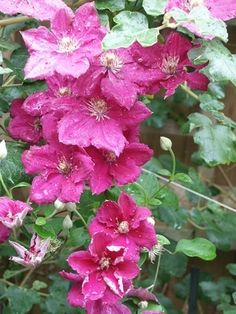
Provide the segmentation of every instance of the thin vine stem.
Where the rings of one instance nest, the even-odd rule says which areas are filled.
[[[25,16],[16,16],[18,17],[3,19],[4,20],[0,20],[0,27],[6,26],[9,25],[18,23],[26,21],[32,18]]]
[[[161,257],[161,253],[158,257],[158,260],[156,270],[154,279],[152,287],[150,291],[153,292],[155,288],[157,281],[160,267]]]
[[[8,189],[7,186],[6,186],[1,173],[0,174],[0,181],[2,186],[6,193],[9,198],[12,198],[12,194],[11,193]]]
[[[76,208],[75,210],[74,208],[73,213],[74,211],[81,220],[86,228],[88,228],[87,224],[85,220],[81,214]]]

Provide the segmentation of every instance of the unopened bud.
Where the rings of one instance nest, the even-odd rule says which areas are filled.
[[[7,156],[7,149],[6,145],[5,140],[2,140],[0,143],[0,160],[2,160],[6,158]]]
[[[54,205],[55,209],[59,210],[63,210],[64,209],[66,204],[62,202],[58,199],[56,199],[54,203]]]
[[[154,218],[150,216],[150,217],[147,218],[147,222],[154,226],[155,224],[155,219]]]
[[[146,301],[142,301],[138,303],[138,306],[142,309],[146,309],[148,306],[148,302]]]
[[[67,202],[69,203],[66,203],[66,209],[71,212],[74,212],[72,211],[76,210],[76,203],[71,202]]]
[[[163,137],[160,137],[160,144],[161,148],[165,151],[169,151],[172,147],[172,142],[169,138],[165,137],[161,136]]]
[[[68,215],[64,218],[63,223],[63,228],[64,230],[68,230],[72,228],[73,227],[73,223],[69,215]]]

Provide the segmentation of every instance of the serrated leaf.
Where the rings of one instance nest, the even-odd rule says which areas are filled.
[[[216,248],[214,244],[208,240],[204,238],[194,238],[196,239],[189,240],[183,239],[178,242],[175,251],[177,252],[181,252],[190,257],[196,257],[209,261],[215,259],[216,255]]]
[[[200,71],[209,77],[212,82],[224,82],[231,81],[236,86],[236,70],[235,72],[236,64],[236,55],[231,54],[231,52],[224,46],[220,40],[215,39],[211,41],[201,41],[201,47],[194,49],[190,51],[189,55],[195,64],[199,64],[204,63],[209,61],[209,63]]]
[[[114,21],[116,24],[112,29],[106,36],[103,41],[103,48],[106,49],[116,48],[123,47],[128,47],[137,40],[140,44],[144,46],[148,46],[152,45],[157,42],[157,38],[159,33],[157,28],[153,29],[149,29],[148,21],[145,15],[139,12],[123,11],[114,17]]]
[[[24,48],[18,48],[12,53],[11,58],[10,60],[5,60],[6,65],[12,70],[17,77],[19,79],[24,80],[24,74],[23,70],[25,65],[28,58],[28,53],[26,49]]]
[[[107,9],[111,11],[111,12],[115,12],[123,10],[125,7],[125,0],[108,0],[110,1],[104,0],[96,0],[96,5],[97,9],[102,10]]]
[[[143,0],[143,7],[147,14],[151,15],[152,16],[157,16],[161,15],[165,13],[165,9],[167,2],[167,0]]]

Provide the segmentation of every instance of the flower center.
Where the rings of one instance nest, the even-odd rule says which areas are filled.
[[[99,262],[100,268],[103,269],[108,269],[110,265],[111,261],[110,262],[110,258],[104,257],[102,257]]]
[[[168,55],[163,58],[163,59],[161,67],[162,71],[168,74],[172,75],[176,73],[179,60],[179,58],[178,56],[174,56]]]
[[[65,158],[62,158],[59,162],[59,164],[57,168],[58,168],[59,172],[66,175],[69,174],[72,168],[71,164],[68,162],[67,161]]]
[[[125,234],[129,232],[129,223],[127,221],[123,221],[118,224],[118,229],[119,233]]]
[[[78,42],[75,39],[68,36],[65,36],[60,39],[58,43],[58,48],[59,52],[66,53],[71,53],[75,51],[79,46]]]
[[[38,118],[34,120],[34,127],[35,131],[39,132],[40,131],[42,127],[40,121],[40,119]]]
[[[91,99],[88,103],[88,110],[91,116],[94,117],[95,117],[96,120],[100,122],[100,121],[105,119],[109,119],[108,114],[107,116],[108,111],[108,107],[105,101],[101,99]]]
[[[104,52],[101,57],[100,60],[102,65],[108,69],[106,70],[109,70],[113,72],[113,73],[117,73],[118,72],[122,69],[123,65],[122,59],[113,52]]]
[[[114,152],[110,151],[111,152],[105,152],[104,155],[105,158],[108,163],[114,163],[117,159],[117,158]]]
[[[61,97],[67,96],[71,96],[72,92],[70,88],[68,87],[60,87],[57,93],[58,96]]]

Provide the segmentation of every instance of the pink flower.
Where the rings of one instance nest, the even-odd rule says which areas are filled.
[[[47,20],[51,20],[59,9],[65,9],[68,13],[69,15],[73,16],[73,13],[71,9],[61,0],[10,0],[6,1],[4,0],[0,0],[0,11],[6,14],[13,15],[20,13],[30,16],[42,21]]]
[[[200,90],[207,90],[208,84],[209,82],[206,76],[198,72],[203,67],[194,65],[188,57],[188,53],[193,47],[193,46],[190,40],[176,32],[171,32],[167,38],[165,43],[163,44],[158,43],[150,47],[137,50],[133,47],[133,53],[138,60],[148,66],[155,68],[156,72],[156,91],[158,91],[160,87],[166,88],[166,97],[173,95],[177,87],[182,83],[186,82],[190,88]],[[140,46],[137,42],[136,46]]]
[[[11,230],[5,226],[5,225],[0,222],[0,244],[5,242],[9,237],[11,232]]]
[[[150,249],[156,244],[156,235],[154,226],[147,221],[147,218],[151,216],[150,210],[146,208],[137,206],[133,199],[126,193],[122,192],[117,203],[113,201],[105,201],[98,210],[96,216],[89,225],[89,231],[92,236],[98,232],[106,232],[114,238],[117,245],[125,245],[129,251],[126,253],[133,257],[137,259],[140,248],[144,247]]]
[[[90,147],[86,150],[92,159],[95,165],[90,181],[90,186],[93,193],[99,194],[103,192],[114,184],[120,185],[119,186],[134,182],[141,173],[140,167],[150,159],[152,155],[152,150],[147,147],[146,145],[138,143],[132,143],[127,145],[122,152],[118,158],[113,151],[109,151],[103,150],[99,150],[93,147]]]
[[[69,15],[66,10],[62,9],[57,12],[52,20],[51,31],[49,31],[46,27],[40,26],[39,28],[22,32],[23,39],[30,52],[30,56],[25,68],[26,78],[30,79],[37,78],[46,78],[52,75],[56,72],[63,75],[70,75],[74,77],[78,77],[86,72],[89,68],[89,59],[99,54],[101,50],[101,40],[104,36],[104,32],[101,28],[99,18],[93,3],[87,3],[79,8],[75,13],[74,19]]]
[[[16,228],[22,225],[24,219],[28,212],[32,211],[32,208],[27,204],[23,202],[19,201],[14,201],[6,197],[0,197],[0,223],[2,224],[9,229]]]
[[[93,163],[90,158],[83,149],[71,146],[67,146],[60,144],[43,145],[42,147],[32,146],[29,150],[24,152],[22,159],[25,169],[28,174],[38,174],[40,175],[35,177],[32,183],[30,198],[32,201],[38,204],[49,203],[58,199],[63,202],[78,202],[84,186],[84,180],[88,179],[90,173],[93,169]]]
[[[24,111],[23,107],[24,100],[22,99],[16,99],[12,102],[10,111],[11,117],[10,124],[9,122],[8,130],[11,136],[15,139],[20,139],[26,142],[33,143],[37,143],[42,137],[42,129],[41,125],[40,116],[34,116],[30,115]]]
[[[172,10],[174,8],[178,8],[184,11],[189,12],[194,8],[199,6],[203,6],[207,7],[207,8],[213,16],[219,19],[224,20],[226,21],[235,17],[236,17],[236,2],[233,0],[169,0],[166,7],[166,11],[168,12]]]
[[[128,109],[132,107],[137,100],[137,96],[148,91],[148,86],[153,77],[155,78],[155,72],[150,68],[148,68],[135,61],[130,53],[129,49],[120,48],[115,50],[110,50],[102,52],[100,56],[91,66],[90,71],[80,78],[79,82],[85,95],[90,94],[92,90],[99,85],[104,95],[110,100]]]
[[[27,267],[36,267],[40,264],[42,263],[43,259],[47,252],[50,243],[50,239],[45,240],[41,240],[38,235],[34,234],[31,240],[29,250],[28,250],[24,247],[16,242],[10,241],[9,242],[11,246],[15,249],[19,256],[20,257],[10,257],[10,260]]]
[[[78,88],[77,79],[70,76],[63,76],[59,74],[55,73],[53,76],[49,77],[46,81],[48,88],[46,91],[39,92],[35,92],[35,93],[31,95],[24,101],[23,108],[29,115],[36,116],[43,115],[51,111],[66,110],[70,109],[70,104],[78,94]]]
[[[62,118],[58,125],[59,141],[65,144],[77,145],[81,147],[87,147],[92,145],[99,149],[103,149],[114,152],[118,156],[122,151],[127,141],[123,133],[129,127],[135,126],[149,116],[151,112],[140,102],[136,102],[134,106],[129,110],[118,106],[113,102],[104,97],[99,91],[98,91],[91,96],[92,97],[79,99],[77,106]]]
[[[125,288],[125,282],[131,280],[139,273],[139,269],[134,261],[127,259],[125,255],[126,251],[125,247],[114,245],[112,242],[112,238],[110,235],[103,233],[95,233],[90,244],[88,251],[79,251],[71,254],[68,259],[68,263],[72,268],[74,270],[84,277],[82,285],[82,294],[84,295],[85,301],[89,300],[94,301],[103,298],[104,303],[110,303],[110,298],[105,300],[105,294],[107,291],[116,298],[122,298],[127,291]]]
[[[63,279],[69,280],[73,282],[73,284],[68,294],[67,300],[70,305],[74,307],[80,307],[85,308],[88,314],[108,314],[112,313],[117,314],[131,314],[130,310],[125,306],[119,303],[118,302],[119,298],[115,297],[113,293],[107,289],[104,294],[103,298],[94,301],[88,300],[86,301],[84,296],[82,292],[82,285],[84,278],[77,274],[63,271],[59,273]],[[107,303],[108,299],[111,303]],[[106,302],[103,301],[106,300]]]

